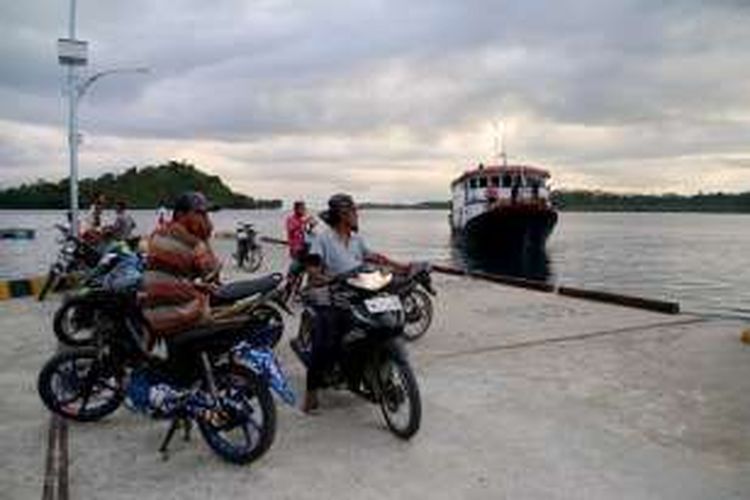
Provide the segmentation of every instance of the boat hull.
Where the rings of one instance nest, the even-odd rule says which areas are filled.
[[[458,235],[470,246],[478,246],[486,249],[524,247],[536,247],[543,248],[557,221],[557,213],[549,208],[515,206],[505,206],[488,210],[470,219],[463,228],[457,230]]]

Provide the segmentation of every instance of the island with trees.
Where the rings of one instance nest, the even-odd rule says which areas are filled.
[[[242,209],[281,208],[283,202],[278,199],[259,199],[233,192],[218,176],[208,174],[186,162],[170,161],[162,165],[130,168],[119,174],[108,173],[93,179],[82,179],[79,183],[80,206],[88,206],[97,194],[102,194],[110,201],[124,201],[132,208],[152,208],[162,205],[168,205],[181,193],[187,191],[202,191],[213,204],[220,208]],[[0,191],[0,209],[65,209],[69,207],[69,178],[56,182],[42,180],[32,183],[6,189]]]

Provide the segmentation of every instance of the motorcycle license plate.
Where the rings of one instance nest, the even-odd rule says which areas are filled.
[[[370,313],[379,313],[391,311],[398,311],[402,308],[400,299],[396,296],[386,296],[382,297],[377,297],[365,300],[364,302],[367,309]]]

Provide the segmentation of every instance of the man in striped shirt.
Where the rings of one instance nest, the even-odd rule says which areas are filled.
[[[173,335],[209,319],[209,286],[194,282],[198,279],[208,283],[218,276],[220,265],[208,242],[213,228],[207,213],[208,203],[204,195],[198,192],[189,192],[183,194],[176,200],[171,221],[154,231],[149,239],[147,262],[142,285],[145,295],[142,305],[144,315],[153,334],[157,337]]]

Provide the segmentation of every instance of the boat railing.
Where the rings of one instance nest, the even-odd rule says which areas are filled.
[[[539,200],[549,200],[549,190],[546,188],[520,187],[518,188],[500,188],[478,189],[471,190],[468,194],[468,201],[472,202],[497,200],[501,201],[505,200],[510,201],[514,200],[518,201]]]

